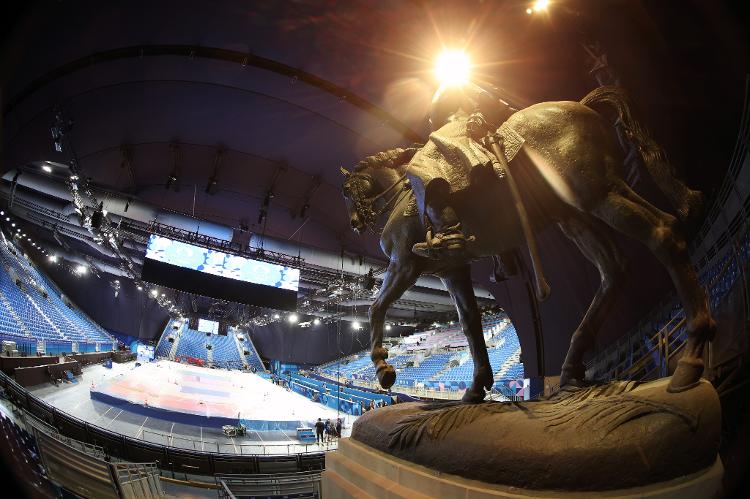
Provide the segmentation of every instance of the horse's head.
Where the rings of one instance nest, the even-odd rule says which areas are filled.
[[[361,232],[368,228],[373,228],[379,216],[394,206],[392,203],[398,199],[398,187],[405,178],[405,167],[422,145],[416,144],[409,148],[398,148],[385,151],[367,157],[358,163],[353,173],[341,167],[341,171],[344,176],[343,192],[349,208],[350,216],[350,225],[357,232]]]
[[[377,193],[377,183],[372,175],[359,171],[352,173],[341,167],[341,172],[346,177],[342,187],[344,196],[348,206],[350,217],[350,224],[353,230],[358,233],[362,232],[367,228],[373,226],[376,221],[376,214],[371,200]]]

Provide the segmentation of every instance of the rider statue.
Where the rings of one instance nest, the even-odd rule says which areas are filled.
[[[474,238],[463,233],[460,220],[451,202],[452,194],[469,187],[474,168],[490,168],[502,175],[500,166],[484,140],[487,135],[495,132],[498,128],[514,111],[508,104],[476,85],[470,84],[462,87],[440,88],[433,98],[430,113],[431,132],[428,142],[411,159],[406,174],[410,181],[421,216],[428,218],[431,228],[427,232],[425,241],[415,244],[412,250],[416,255],[431,259],[466,260],[466,244]]]

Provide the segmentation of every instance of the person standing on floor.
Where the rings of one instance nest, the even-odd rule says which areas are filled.
[[[325,426],[321,418],[318,418],[317,422],[315,423],[316,435],[316,443],[322,443],[323,441],[324,428]]]
[[[338,418],[336,424],[336,436],[339,438],[341,438],[342,434],[342,422],[341,418]]]
[[[330,442],[331,438],[331,435],[333,431],[332,425],[330,419],[326,419],[328,420],[325,423],[325,430],[326,442]]]

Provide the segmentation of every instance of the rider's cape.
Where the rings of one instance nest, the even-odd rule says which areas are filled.
[[[461,118],[450,122],[431,134],[427,142],[413,157],[409,163],[405,174],[410,180],[420,212],[424,214],[424,194],[429,184],[438,178],[446,181],[452,193],[466,189],[471,185],[472,171],[478,166],[490,166],[501,178],[504,174],[495,156],[480,143],[471,138],[467,129],[467,119]],[[504,124],[497,130],[504,140],[506,161],[512,160],[523,145],[523,139],[509,126]]]

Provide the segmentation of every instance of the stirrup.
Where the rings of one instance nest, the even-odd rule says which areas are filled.
[[[439,259],[443,256],[447,256],[455,258],[462,257],[467,243],[475,240],[474,236],[467,237],[459,230],[460,224],[456,224],[443,231],[438,233],[433,236],[431,230],[427,231],[425,242],[417,243],[412,247],[412,252],[420,256],[431,259]]]

